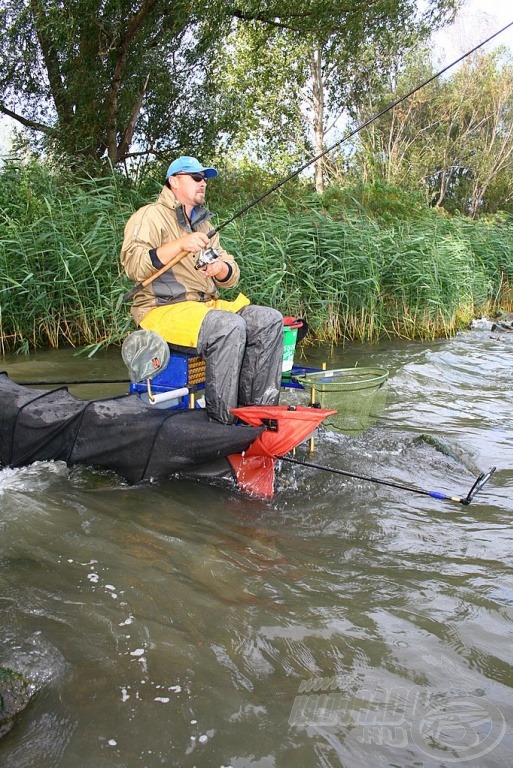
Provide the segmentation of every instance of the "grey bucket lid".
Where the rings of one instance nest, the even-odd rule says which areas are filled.
[[[130,334],[124,341],[122,345],[122,358],[128,370],[129,376],[132,382],[136,383],[147,379],[151,379],[167,366],[170,356],[169,347],[166,341],[158,334],[152,331],[141,329]]]

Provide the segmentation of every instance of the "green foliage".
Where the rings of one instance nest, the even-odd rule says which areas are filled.
[[[453,218],[426,208],[423,213],[418,196],[384,185],[332,188],[328,196],[316,197],[307,183],[293,183],[278,191],[222,229],[222,244],[238,257],[243,275],[240,288],[255,303],[270,304],[288,315],[306,316],[316,338],[337,343],[345,339],[376,340],[384,335],[423,338],[450,335],[475,316],[513,307],[513,223],[507,216],[487,217],[475,222],[460,216]],[[2,351],[27,351],[39,346],[88,345],[91,350],[121,341],[133,326],[122,296],[130,286],[119,268],[119,253],[124,225],[134,210],[155,197],[161,185],[149,176],[139,188],[129,186],[119,175],[73,178],[68,172],[52,173],[44,164],[33,162],[26,166],[10,162],[0,172],[0,326]],[[233,168],[210,185],[212,209],[229,186],[233,193],[215,221],[221,223],[264,190],[275,178],[247,169],[238,177]]]
[[[293,209],[303,205],[312,206],[312,185],[307,181],[301,180],[296,177],[282,185],[285,176],[280,176],[275,170],[269,171],[255,163],[241,162],[236,167],[232,165],[224,168],[220,176],[208,183],[208,195],[209,205],[216,213],[219,219],[223,220],[250,203],[266,195],[257,206],[262,210],[272,210],[276,202],[275,194],[265,195],[276,185],[280,184],[280,205]]]
[[[323,80],[329,85],[325,103],[335,111],[348,104],[349,94],[356,94],[363,72],[374,73],[419,35],[448,19],[457,0],[428,0],[421,14],[411,0],[352,0],[342,5],[336,0],[298,0],[290,4],[244,0],[234,5],[207,0],[195,4],[187,0],[118,0],[110,2],[43,0],[4,0],[0,12],[0,110],[28,128],[31,141],[42,136],[45,150],[57,156],[86,159],[98,166],[105,157],[114,165],[122,163],[134,152],[160,157],[169,152],[201,155],[244,148],[264,163],[272,156],[284,166],[302,157],[311,144],[305,107],[312,108],[309,90],[312,50],[323,51]]]
[[[333,218],[343,218],[347,211],[356,212],[360,211],[366,215],[375,217],[383,221],[393,222],[399,219],[411,219],[419,217],[426,217],[427,213],[424,197],[421,193],[413,189],[408,190],[378,179],[369,184],[361,182],[343,187],[332,185],[320,196],[320,202]]]
[[[265,164],[271,162],[283,172],[306,154],[320,154],[324,148],[329,128],[333,128],[342,116],[388,81],[398,59],[450,19],[458,0],[428,0],[421,10],[408,0],[377,0],[371,4],[358,1],[342,3],[329,1],[295,3],[290,8],[280,3],[263,3],[249,1],[239,4],[227,45],[217,49],[211,65],[215,78],[223,92],[227,91],[233,96],[233,113],[236,130],[230,131],[232,151],[246,153]],[[332,158],[324,157],[318,168],[317,190],[321,192],[320,167],[331,166]]]
[[[214,18],[206,26],[201,4],[198,9],[187,0],[141,0],[118,0],[114,3],[100,3],[84,0],[74,3],[63,3],[56,0],[35,0],[29,4],[6,0],[0,12],[0,83],[2,94],[0,110],[12,115],[23,125],[45,137],[46,148],[57,155],[87,158],[97,162],[106,155],[113,164],[121,163],[129,153],[134,137],[155,154],[174,148],[189,150],[191,134],[196,147],[211,146],[217,137],[218,126],[214,118],[215,94],[201,74],[209,57],[209,42],[217,27]],[[210,112],[210,121],[203,118]]]
[[[123,338],[129,324],[120,299],[126,287],[120,276],[119,249],[124,223],[137,203],[135,197],[115,175],[109,178],[83,178],[71,184],[65,174],[53,176],[42,166],[32,165],[26,168],[9,163],[2,171],[2,197],[2,213],[0,221],[0,277],[2,286],[0,326],[2,350],[18,348],[24,351],[41,346],[92,344]],[[9,190],[17,192],[9,197]]]
[[[400,187],[415,188],[425,192],[426,200],[433,206],[442,206],[451,213],[457,212],[475,217],[484,212],[511,210],[513,195],[511,181],[513,174],[513,61],[503,48],[485,54],[479,52],[468,58],[449,77],[435,79],[359,133],[352,165],[353,173],[358,169],[368,183],[381,179]],[[380,94],[376,89],[368,104],[355,115],[356,122],[362,123],[435,74],[428,51],[424,51],[404,61],[393,88]]]

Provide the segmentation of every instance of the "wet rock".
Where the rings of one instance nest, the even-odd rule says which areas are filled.
[[[36,692],[36,687],[28,681],[19,673],[8,668],[0,666],[0,738],[2,738],[13,726],[15,716],[27,706]]]
[[[494,328],[495,324],[492,320],[483,317],[472,320],[470,327],[471,330],[477,330],[492,331]]]
[[[508,331],[513,330],[513,313],[502,313],[501,315],[491,319],[484,317],[474,319],[471,323],[470,328],[473,330],[498,331]]]

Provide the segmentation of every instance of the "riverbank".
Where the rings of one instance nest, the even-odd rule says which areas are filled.
[[[296,185],[293,193],[275,193],[265,204],[254,208],[222,230],[222,242],[240,261],[243,276],[239,288],[255,302],[274,306],[286,315],[307,317],[312,338],[335,345],[354,340],[375,342],[383,338],[428,339],[451,336],[477,317],[513,310],[513,224],[507,216],[472,220],[423,206],[416,195],[389,188],[358,190],[332,188],[323,196],[314,195],[306,183]],[[1,353],[67,346],[88,346],[91,351],[119,342],[134,328],[123,295],[132,286],[119,268],[119,250],[125,222],[134,209],[157,196],[160,186],[155,180],[135,187],[116,175],[106,178],[66,178],[39,165],[29,167],[11,163],[1,170],[0,279],[3,286],[0,310]],[[229,197],[230,207],[220,208],[224,188],[212,186],[211,207],[220,213],[213,223],[217,226],[242,207],[241,197]]]

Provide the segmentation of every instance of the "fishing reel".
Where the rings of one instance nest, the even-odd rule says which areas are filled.
[[[209,264],[215,262],[219,257],[218,252],[210,246],[209,247],[200,251],[197,260],[195,264],[195,269],[199,269],[203,268]]]

